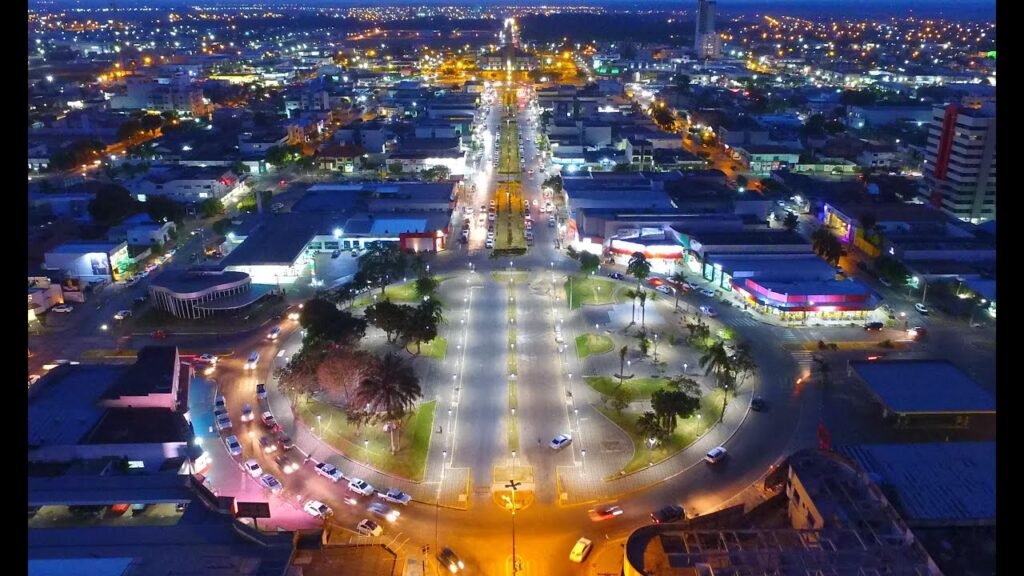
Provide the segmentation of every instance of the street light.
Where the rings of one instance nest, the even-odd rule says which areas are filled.
[[[515,523],[516,501],[515,497],[517,488],[523,483],[512,480],[504,487],[512,490],[512,572],[513,576],[518,573],[519,565],[516,555],[515,536]]]

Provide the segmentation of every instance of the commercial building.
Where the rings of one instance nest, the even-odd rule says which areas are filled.
[[[93,243],[89,242],[69,242],[56,247],[44,255],[44,269],[59,271],[66,277],[92,281],[102,280],[111,281],[120,280],[125,271],[132,262],[126,242]]]
[[[786,491],[739,517],[726,510],[720,515],[699,516],[684,522],[644,526],[631,533],[625,544],[623,576],[691,576],[705,574],[737,576],[760,576],[764,574],[901,574],[917,576],[939,576],[941,571],[872,479],[852,461],[838,454],[826,451],[807,449],[791,455],[779,469]],[[783,506],[785,519],[776,522],[765,520],[766,515],[774,518]]]
[[[860,382],[882,409],[882,415],[899,427],[954,428],[965,429],[976,424],[985,425],[994,422],[996,407],[994,398],[969,376],[951,363],[941,360],[893,360],[889,361],[851,361],[848,366],[848,375]]]
[[[961,220],[978,224],[995,218],[996,202],[996,122],[994,105],[985,106],[979,109],[964,108],[954,103],[943,108],[937,107],[933,110],[925,155],[924,175],[928,185],[927,190],[928,198],[932,205]]]
[[[240,182],[238,177],[229,168],[212,166],[206,168],[194,166],[166,166],[152,169],[144,175],[124,182],[125,188],[141,202],[150,196],[164,196],[180,202],[197,203],[207,199],[220,199],[229,194]]]
[[[125,460],[132,469],[160,470],[172,465],[183,472],[205,468],[208,459],[193,443],[194,436],[188,405],[189,382],[192,375],[192,366],[182,362],[175,347],[149,347],[141,348],[133,365],[88,364],[64,365],[55,367],[28,390],[28,463],[59,463],[106,458]]]
[[[154,306],[178,318],[191,319],[210,317],[219,313],[241,310],[257,302],[271,292],[268,286],[253,287],[249,275],[243,272],[214,269],[210,270],[194,268],[187,270],[167,270],[152,280],[149,286],[149,293]]]
[[[715,0],[698,0],[695,34],[695,44],[694,48],[698,59],[704,60],[718,58],[721,54],[721,41],[715,28],[716,4]]]

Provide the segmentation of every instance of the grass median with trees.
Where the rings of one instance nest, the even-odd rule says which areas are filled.
[[[604,335],[587,333],[576,338],[577,355],[581,360],[589,356],[604,354],[612,351],[614,344],[610,337]]]

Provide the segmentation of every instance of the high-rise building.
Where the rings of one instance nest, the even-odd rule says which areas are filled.
[[[699,59],[710,59],[719,58],[721,51],[720,39],[715,29],[715,20],[716,4],[715,0],[698,0],[698,6],[696,22],[695,43],[695,50]]]
[[[995,218],[996,202],[996,126],[994,105],[973,109],[950,103],[947,107],[934,107],[926,149],[924,173],[928,185],[927,189],[928,199],[934,206],[959,219],[976,224]]]

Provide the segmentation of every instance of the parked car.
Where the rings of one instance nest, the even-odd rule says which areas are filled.
[[[356,527],[357,532],[365,536],[372,536],[377,537],[382,535],[383,529],[374,521],[367,519],[363,519]]]
[[[339,257],[341,253],[341,251],[337,249],[333,251],[332,250],[331,257],[333,259],[335,259]]]
[[[215,401],[214,405],[215,409],[226,409],[226,401],[224,395],[219,394],[215,397]]]
[[[303,508],[305,512],[309,514],[315,518],[324,519],[334,514],[333,513],[332,509],[325,504],[317,500],[310,500],[304,504]]]
[[[445,547],[438,552],[437,558],[440,564],[446,567],[454,575],[465,568],[464,564],[461,560],[451,548]]]
[[[411,496],[395,488],[390,488],[386,491],[377,493],[377,497],[378,497],[384,500],[395,504],[406,505],[411,501]]]
[[[707,297],[714,297],[714,293],[715,292],[710,289],[706,288],[701,288],[700,290],[699,288],[699,293]]]
[[[364,496],[372,495],[375,491],[372,485],[371,485],[365,481],[358,478],[350,478],[348,485],[348,489],[351,491]]]
[[[650,516],[652,520],[655,524],[675,522],[684,518],[685,514],[683,507],[678,505],[673,504],[671,505],[667,505],[651,513]]]
[[[622,280],[624,279],[624,275],[622,273],[616,272],[612,272],[607,275],[610,278],[617,280]]]
[[[276,438],[277,442],[281,449],[287,451],[293,449],[295,446],[294,442],[288,434],[282,430],[278,430],[276,434]]]
[[[270,411],[266,411],[262,413],[261,418],[262,423],[267,427],[272,429],[277,426],[277,422],[273,415]]]
[[[864,331],[881,331],[884,327],[884,322],[869,322],[864,325]]]
[[[919,302],[914,304],[915,310],[922,315],[929,316],[929,309]]]
[[[320,462],[315,465],[315,470],[317,474],[326,478],[336,483],[343,479],[343,476],[337,468],[326,462]]]
[[[73,306],[65,304],[55,306],[50,309],[56,313],[69,313],[73,311]]]
[[[560,450],[570,444],[572,440],[572,436],[565,434],[559,434],[551,440],[550,447],[554,450]]]
[[[592,549],[592,541],[582,536],[576,543],[570,553],[569,557],[572,562],[581,563],[586,557]]]
[[[254,478],[258,478],[263,475],[263,471],[260,465],[257,460],[253,459],[249,459],[244,463],[244,467],[249,474]]]
[[[264,383],[260,383],[256,385],[256,394],[258,399],[267,399],[266,384]]]
[[[232,423],[229,417],[225,413],[223,415],[216,417],[216,426],[219,431],[223,432],[232,429]]]
[[[706,454],[705,459],[708,463],[714,464],[720,462],[727,456],[727,452],[725,448],[721,446],[719,446],[712,449]]]
[[[271,474],[263,474],[260,478],[260,484],[265,488],[269,490],[274,494],[278,494],[283,491],[283,487],[279,481]]]
[[[243,451],[241,446],[236,435],[231,435],[226,438],[224,442],[229,452],[233,456],[241,456]]]
[[[670,295],[674,292],[672,292],[672,288],[667,285],[662,284],[664,285],[660,285],[655,288],[656,291],[665,294]]]

